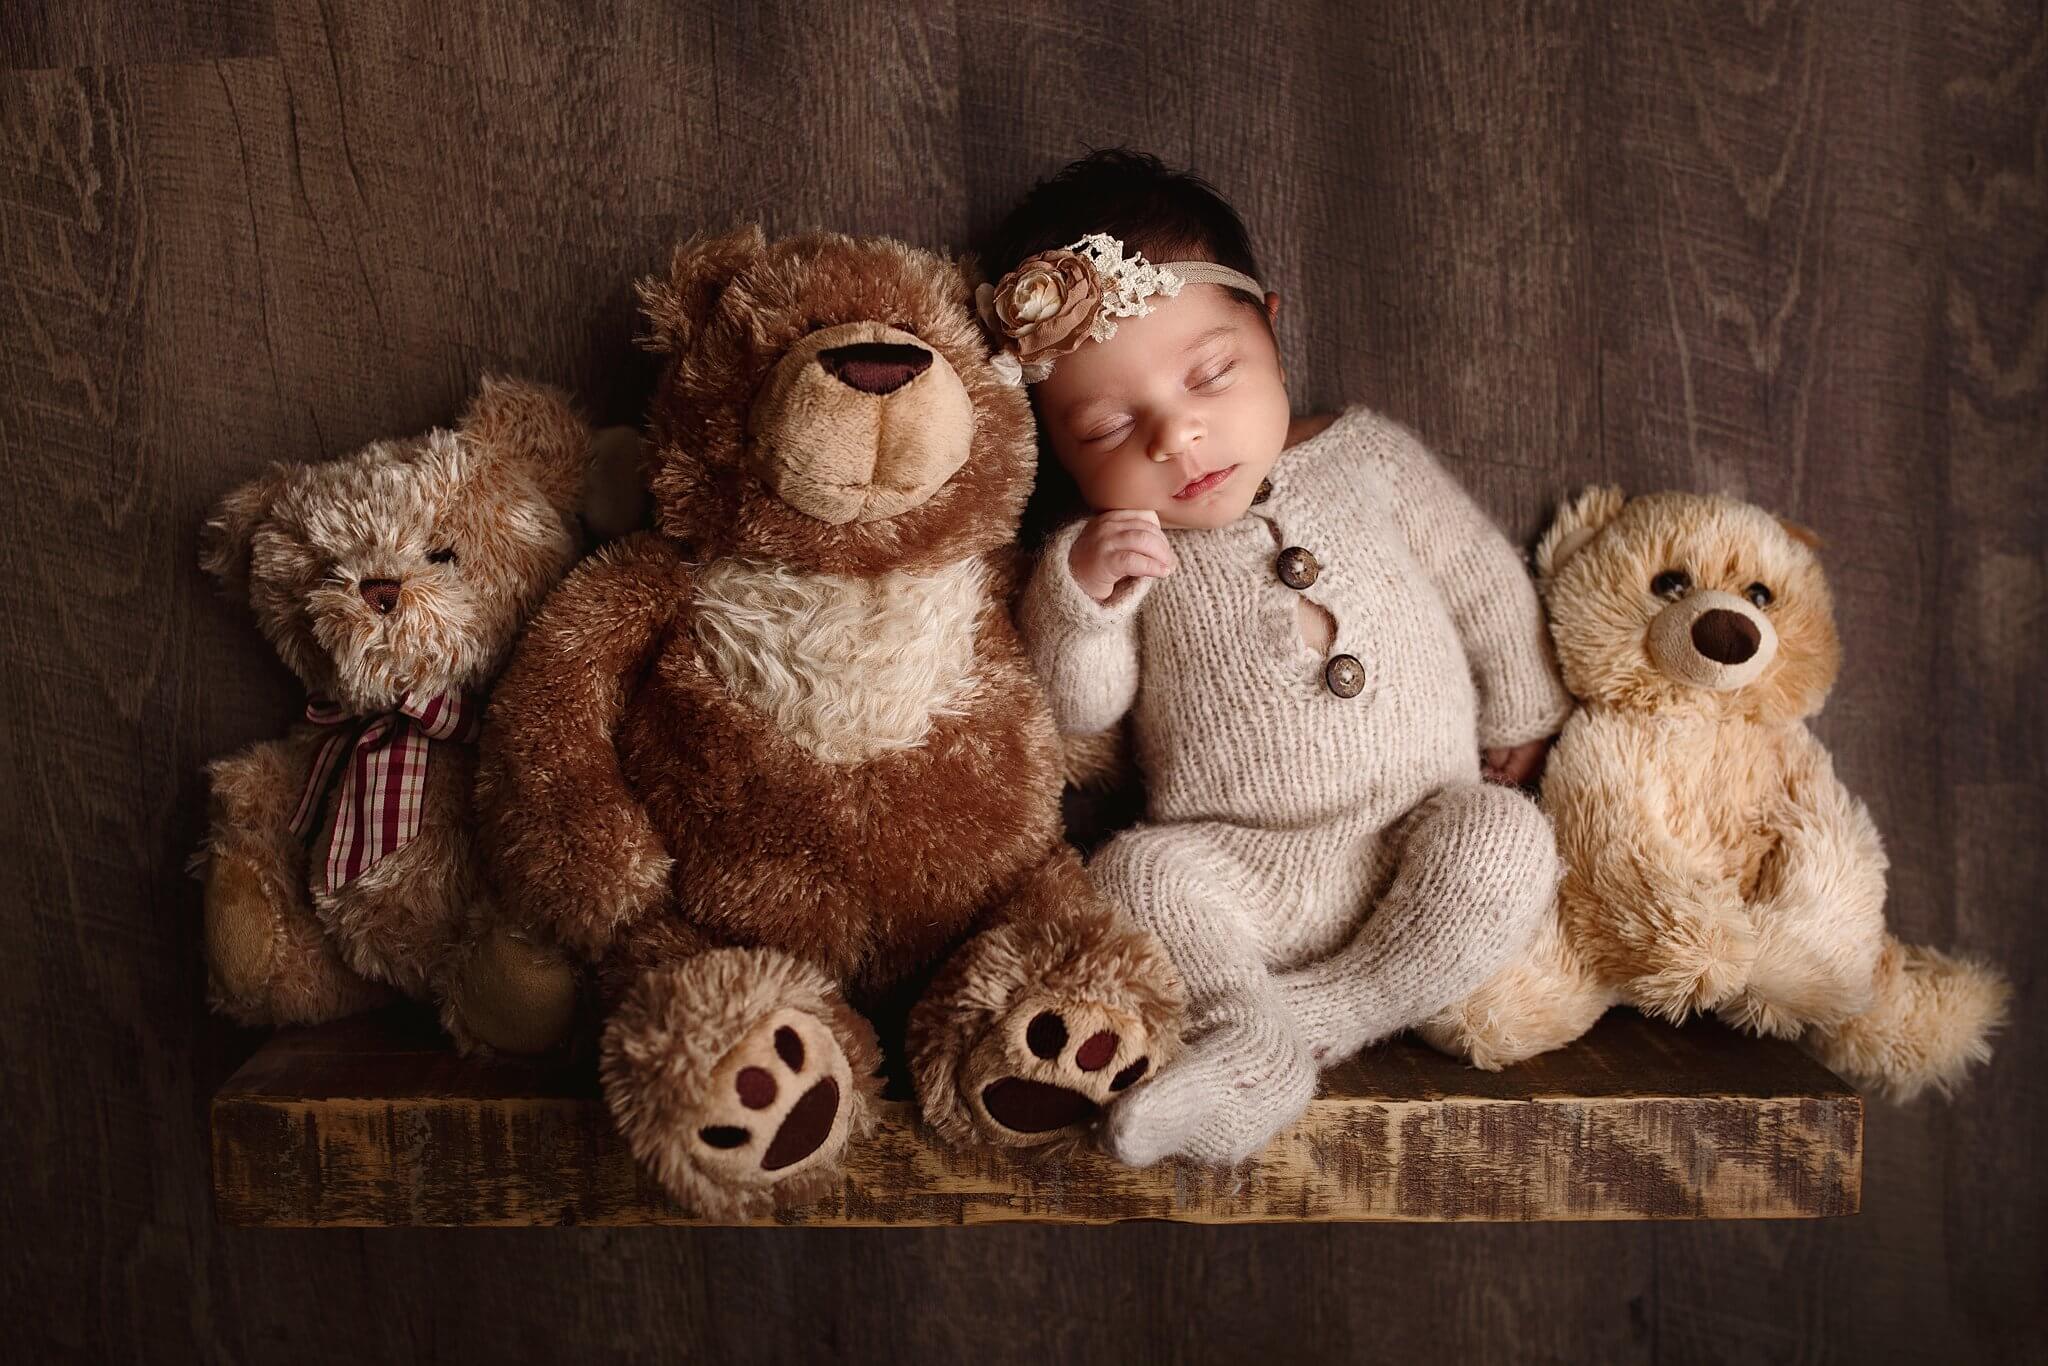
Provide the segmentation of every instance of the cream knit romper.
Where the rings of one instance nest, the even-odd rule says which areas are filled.
[[[1064,732],[1098,733],[1131,711],[1148,817],[1107,844],[1090,863],[1098,885],[1164,941],[1187,981],[1192,1005],[1188,1047],[1179,1060],[1114,1106],[1104,1140],[1118,1158],[1141,1165],[1175,1154],[1212,1164],[1242,1161],[1303,1113],[1319,1070],[1466,997],[1520,950],[1553,897],[1559,869],[1549,822],[1521,793],[1480,782],[1479,750],[1553,735],[1571,707],[1556,675],[1535,590],[1517,552],[1408,430],[1364,407],[1353,407],[1321,432],[1283,453],[1249,514],[1217,530],[1167,530],[1179,567],[1165,579],[1126,579],[1105,604],[1087,597],[1068,569],[1078,521],[1053,536],[1020,602],[1020,624]],[[1296,600],[1302,595],[1334,617],[1334,643],[1324,652],[1306,643]]]

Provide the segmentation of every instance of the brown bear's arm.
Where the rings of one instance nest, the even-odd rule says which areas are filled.
[[[635,677],[647,665],[687,594],[687,574],[673,546],[654,535],[640,535],[615,544],[584,562],[554,591],[533,620],[494,692],[483,736],[477,795],[482,848],[513,920],[594,959],[616,933],[665,896],[671,860],[644,811],[621,777],[612,732]]]

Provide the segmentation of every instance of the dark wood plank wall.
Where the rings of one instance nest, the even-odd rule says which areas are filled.
[[[2039,0],[1603,3],[1065,5],[552,5],[29,2],[0,13],[0,449],[4,449],[4,862],[0,862],[0,1218],[7,1349],[35,1360],[514,1360],[581,1349],[629,1360],[857,1357],[1105,1361],[1359,1356],[1607,1361],[2014,1359],[2041,1351],[2048,1057],[2032,992],[2044,967],[2044,483],[2048,483],[2048,23]],[[449,417],[482,366],[563,382],[607,419],[633,417],[652,373],[634,347],[629,285],[682,232],[748,217],[961,244],[1026,183],[1090,143],[1128,141],[1199,167],[1244,208],[1263,248],[1299,406],[1370,400],[1417,424],[1515,533],[1532,535],[1559,494],[1591,479],[1729,490],[1765,501],[1825,533],[1851,662],[1823,729],[1890,838],[1894,918],[1908,933],[1997,954],[2024,1000],[1993,1067],[1957,1104],[1870,1110],[1863,1215],[1814,1225],[823,1231],[229,1234],[208,1217],[204,1103],[253,1041],[204,1015],[193,887],[180,870],[202,822],[201,761],[284,723],[295,691],[235,606],[215,598],[192,564],[207,503],[269,458],[315,459]]]

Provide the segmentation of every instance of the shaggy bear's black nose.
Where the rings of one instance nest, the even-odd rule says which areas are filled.
[[[364,601],[380,614],[388,614],[397,607],[400,594],[401,582],[393,579],[364,579],[359,582],[359,592]]]
[[[854,389],[871,394],[887,394],[909,382],[929,367],[933,356],[930,351],[914,345],[870,342],[854,344],[822,350],[818,355],[819,363],[828,373]]]
[[[1748,661],[1756,654],[1761,638],[1758,627],[1745,615],[1728,609],[1714,609],[1703,614],[1692,624],[1691,635],[1695,648],[1708,659],[1726,665],[1736,665]]]

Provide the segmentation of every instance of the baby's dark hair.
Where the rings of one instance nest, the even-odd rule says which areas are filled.
[[[1209,260],[1258,279],[1257,265],[1246,228],[1236,212],[1207,181],[1189,172],[1170,170],[1154,155],[1120,147],[1093,151],[1033,186],[985,239],[978,257],[987,280],[996,281],[1030,255],[1067,246],[1090,232],[1102,232],[1123,241],[1126,254],[1139,253],[1155,263],[1178,259]],[[1234,288],[1232,297],[1258,309],[1264,318],[1264,301]]]
[[[1125,254],[1142,253],[1148,261],[1207,260],[1260,278],[1248,232],[1237,213],[1208,182],[1190,172],[1171,171],[1155,156],[1125,147],[1094,150],[1034,186],[979,243],[979,268],[987,280],[995,283],[1030,255],[1067,246],[1089,233],[1102,232],[1123,241]],[[1087,510],[1077,487],[1041,435],[1038,476],[1020,528],[1020,540],[1033,549],[1064,521]],[[1254,309],[1263,326],[1272,327],[1263,299],[1233,287],[1230,298]]]

